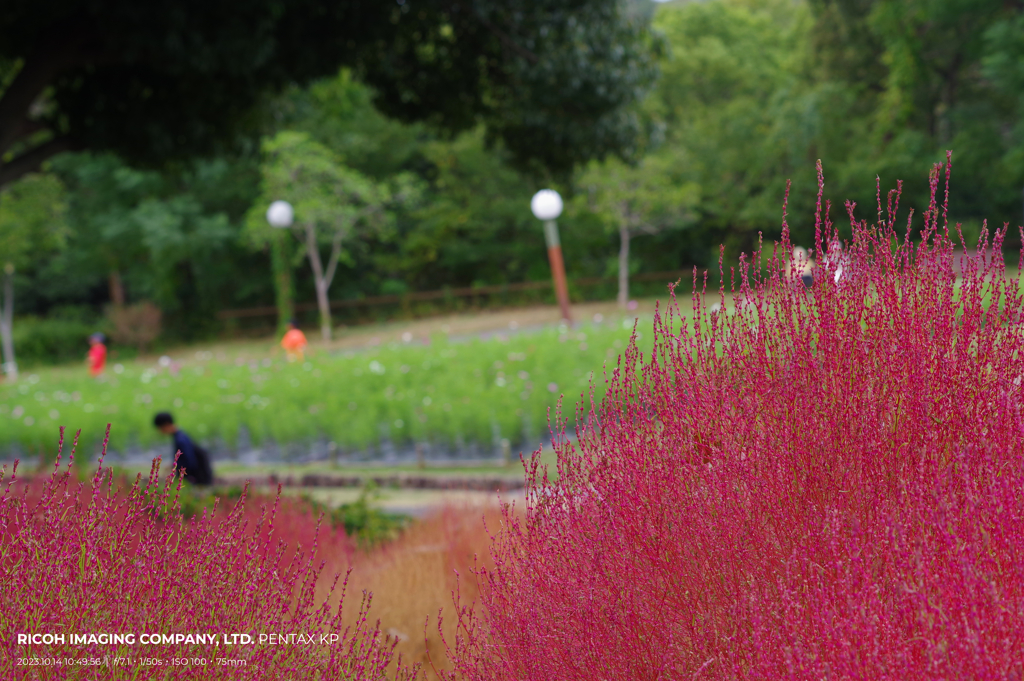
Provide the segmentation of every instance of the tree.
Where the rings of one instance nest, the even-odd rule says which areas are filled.
[[[56,261],[53,269],[83,285],[106,280],[110,303],[116,307],[151,299],[167,312],[190,306],[181,301],[183,278],[197,279],[197,270],[205,263],[222,264],[223,246],[237,239],[237,230],[232,228],[223,207],[203,196],[203,192],[219,185],[223,192],[222,178],[229,170],[201,163],[177,173],[133,169],[113,154],[76,153],[63,155],[53,160],[51,166],[67,187],[69,246]],[[200,298],[214,297],[211,284]],[[195,313],[210,315],[212,311],[208,306]]]
[[[273,200],[286,199],[294,206],[297,231],[313,273],[323,340],[331,340],[331,318],[328,292],[335,275],[346,241],[371,230],[380,230],[389,223],[391,206],[412,200],[418,192],[417,183],[407,174],[396,175],[389,183],[379,183],[344,165],[336,155],[303,132],[284,131],[263,144],[267,158],[263,168],[262,195],[249,214],[249,229],[255,243],[271,243],[274,248],[282,248],[264,219],[263,211]],[[330,250],[325,263],[320,253],[321,245],[328,245]]]
[[[338,72],[339,66],[352,65],[378,91],[377,104],[385,113],[406,120],[428,120],[452,132],[485,123],[493,138],[502,138],[519,162],[563,172],[590,158],[630,151],[636,128],[627,108],[654,78],[657,46],[639,15],[625,12],[617,0],[429,0],[395,3],[361,0],[324,3],[319,0],[254,0],[243,8],[228,0],[140,3],[129,0],[71,0],[57,4],[9,0],[0,18],[0,131],[0,186],[37,168],[51,155],[70,148],[116,151],[130,163],[161,161],[224,149],[259,126],[257,105],[266,93]]]
[[[695,254],[695,262],[709,265],[718,259],[717,245],[724,243],[730,252],[751,248],[762,230],[778,230],[780,205],[787,179],[793,178],[792,214],[814,196],[814,161],[826,150],[814,147],[830,141],[826,123],[842,127],[830,119],[832,112],[846,110],[846,99],[830,91],[817,91],[805,67],[811,17],[805,5],[784,0],[732,0],[662,5],[653,25],[664,34],[672,55],[662,65],[663,75],[651,97],[643,104],[646,112],[665,126],[667,136],[661,153],[677,157],[676,166],[684,178],[699,184],[701,201],[693,209],[696,221],[690,237],[705,249],[703,256]]]
[[[631,165],[612,159],[591,166],[579,179],[580,199],[585,201],[588,209],[598,213],[618,232],[620,243],[618,259],[618,303],[622,308],[627,305],[629,293],[629,260],[631,238],[641,234],[655,234],[664,229],[684,227],[693,220],[693,208],[699,203],[699,186],[680,178],[679,173],[674,171],[672,157],[664,154],[645,157],[641,162]]]
[[[396,242],[398,252],[381,258],[389,270],[402,273],[409,283],[422,288],[507,283],[533,278],[544,279],[549,276],[543,233],[529,209],[529,199],[537,188],[531,180],[510,166],[506,149],[498,145],[487,148],[484,142],[484,130],[478,129],[451,140],[436,140],[424,145],[423,153],[430,166],[431,196],[413,215],[414,219]]]
[[[0,191],[0,265],[3,269],[3,290],[0,304],[0,343],[2,347],[4,372],[13,379],[17,378],[18,372],[13,343],[14,279],[17,269],[34,260],[40,259],[62,244],[65,236],[63,187],[52,175],[28,175]]]

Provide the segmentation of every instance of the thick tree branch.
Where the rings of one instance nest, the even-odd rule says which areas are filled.
[[[0,164],[0,188],[12,182],[29,173],[39,170],[42,163],[57,154],[72,149],[69,139],[65,137],[58,137],[29,150],[6,163]]]
[[[336,231],[332,240],[332,247],[330,256],[328,262],[328,266],[324,278],[324,284],[325,288],[329,288],[333,280],[340,257],[343,234],[342,230]]]
[[[48,126],[41,121],[25,118],[22,122],[20,127],[17,132],[17,137],[18,139],[29,136],[41,131],[48,129]]]
[[[42,45],[36,54],[28,58],[0,99],[0,154],[6,153],[18,138],[24,134],[25,122],[31,106],[58,74],[73,64],[78,54],[78,44],[54,40]]]

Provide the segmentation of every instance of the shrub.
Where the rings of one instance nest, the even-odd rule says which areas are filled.
[[[329,516],[332,527],[343,530],[345,535],[355,540],[358,545],[365,549],[396,539],[412,520],[410,516],[404,514],[387,512],[373,506],[372,502],[378,499],[380,495],[376,483],[370,482],[363,487],[355,501],[341,504],[331,510],[307,495],[302,497],[312,508]]]
[[[323,586],[320,545],[326,545],[335,559],[349,546],[341,534],[320,531],[319,524],[281,498],[256,513],[246,503],[246,494],[229,510],[208,512],[184,522],[177,504],[181,481],[171,476],[159,479],[159,458],[145,482],[139,476],[129,490],[114,489],[112,473],[101,462],[90,482],[75,484],[69,464],[62,472],[59,461],[48,479],[28,483],[21,494],[12,491],[12,477],[0,502],[0,561],[5,579],[0,601],[5,633],[0,671],[13,676],[18,658],[133,658],[137,664],[101,669],[71,665],[47,667],[48,678],[78,678],[95,673],[104,678],[218,679],[229,678],[324,678],[383,679],[395,644],[367,621],[368,599],[365,595],[354,624],[343,626],[340,603],[347,580]],[[214,646],[208,644],[128,645],[74,644],[71,634],[216,634],[249,634],[258,642],[252,645]],[[207,666],[139,667],[138,657],[164,659],[207,658]],[[17,645],[16,633],[65,634],[67,641],[47,646]],[[259,645],[257,635],[261,633],[312,636],[315,644]],[[215,662],[220,657],[246,661],[245,667],[221,667]],[[338,634],[334,644],[320,644],[320,634]],[[279,532],[293,543],[277,540]]]
[[[137,348],[140,353],[145,351],[148,346],[160,335],[162,314],[160,309],[151,302],[143,302],[127,306],[112,306],[107,309],[106,315],[112,327],[111,336],[119,343]]]
[[[785,277],[782,259],[773,255],[765,272],[741,258],[732,313],[714,311],[703,289],[693,297],[693,319],[684,323],[675,304],[657,318],[655,352],[644,358],[633,346],[611,373],[608,393],[574,443],[560,439],[557,481],[547,479],[535,456],[528,470],[527,512],[521,520],[508,511],[493,547],[494,569],[480,572],[482,609],[460,611],[460,635],[449,641],[457,670],[470,679],[865,678],[1021,678],[1024,655],[1024,420],[1022,416],[1022,303],[1018,281],[1007,279],[1000,256],[1005,228],[981,237],[977,250],[995,257],[958,255],[935,193],[939,169],[932,173],[932,196],[917,243],[894,222],[900,194],[892,191],[874,226],[854,218],[843,277],[826,267],[809,291]],[[839,235],[819,203],[815,252]],[[954,257],[964,257],[962,279],[954,276]],[[784,229],[781,252],[792,250]]]
[[[98,330],[96,325],[74,319],[22,317],[15,321],[12,331],[16,357],[19,364],[23,366],[29,366],[41,364],[52,364],[84,360],[88,347],[88,337]]]

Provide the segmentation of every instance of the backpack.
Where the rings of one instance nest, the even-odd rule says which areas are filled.
[[[193,448],[197,461],[198,470],[187,476],[194,478],[191,482],[198,485],[210,485],[213,481],[213,473],[209,455],[207,451],[197,444],[193,443]]]

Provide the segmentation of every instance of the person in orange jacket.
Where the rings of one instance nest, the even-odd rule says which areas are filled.
[[[302,361],[304,357],[304,351],[308,343],[306,338],[302,331],[298,328],[296,323],[293,319],[288,325],[288,329],[281,341],[281,345],[286,352],[289,361]]]
[[[90,349],[87,355],[87,359],[90,373],[93,377],[97,377],[103,373],[107,356],[107,349],[105,345],[105,336],[101,333],[96,333],[89,337]]]

